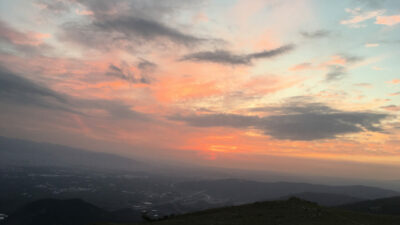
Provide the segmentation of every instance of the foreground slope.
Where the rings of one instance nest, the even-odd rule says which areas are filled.
[[[369,225],[396,225],[400,224],[400,217],[365,214],[329,208],[321,207],[316,204],[296,198],[292,198],[285,201],[274,201],[250,204],[246,205],[213,209],[204,211],[170,218],[162,221],[152,222],[152,224],[161,225],[205,225],[209,224],[220,225],[297,225],[352,225],[358,224]]]
[[[84,225],[102,221],[115,222],[134,222],[141,221],[141,217],[140,213],[130,210],[122,210],[111,212],[105,210],[79,199],[69,199],[65,200],[55,199],[43,199],[41,200],[35,201],[26,205],[14,213],[10,215],[9,219],[5,221],[5,225]]]
[[[357,211],[367,213],[382,214],[395,215],[400,216],[400,195],[399,197],[395,197],[380,199],[372,200],[357,202],[352,204],[348,204],[340,206],[338,207],[340,208],[348,210]]]

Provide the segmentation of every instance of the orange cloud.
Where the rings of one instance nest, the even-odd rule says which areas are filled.
[[[203,81],[199,80],[192,76],[187,76],[185,77],[170,77],[162,79],[158,82],[157,86],[155,89],[155,95],[158,100],[164,102],[171,102],[176,101],[187,100],[195,98],[202,98],[220,94],[223,92],[218,86],[217,81]]]
[[[205,98],[223,94],[227,92],[234,86],[240,85],[245,76],[248,72],[248,68],[234,68],[216,64],[208,64],[205,66],[200,64],[189,62],[176,62],[175,59],[170,59],[163,62],[169,64],[169,66],[160,71],[160,76],[158,76],[156,81],[150,87],[156,99],[166,103],[190,100]]]
[[[390,81],[385,82],[387,83],[392,84],[400,84],[400,79],[394,79]]]
[[[340,140],[336,139],[312,142],[304,141],[275,140],[264,134],[259,134],[255,135],[250,131],[244,131],[232,128],[223,128],[213,127],[209,128],[201,128],[183,135],[180,150],[196,150],[203,156],[210,156],[210,158],[202,157],[201,158],[216,160],[220,157],[224,158],[228,157],[249,155],[247,156],[255,156],[246,162],[250,163],[258,156],[264,155],[267,156],[279,156],[320,159],[329,160],[339,160],[359,162],[370,162],[379,163],[396,161],[393,157],[397,155],[396,151],[400,150],[395,143],[391,144],[387,136],[379,133],[374,133],[358,134],[351,136],[347,139]]]
[[[260,77],[256,77],[249,80],[242,86],[242,90],[246,90],[245,93],[246,93],[250,96],[255,95],[264,95],[273,93],[292,87],[297,84],[301,83],[304,79],[305,78],[288,76],[287,77],[269,76],[258,76]]]
[[[76,11],[75,11],[77,15],[87,15],[85,16],[91,15],[89,16],[94,15],[94,12],[89,10],[84,10],[76,9]]]
[[[370,48],[374,47],[378,47],[380,45],[377,43],[367,43],[366,42],[365,47]]]
[[[323,64],[332,65],[345,65],[347,62],[347,60],[341,56],[339,55],[335,55],[331,57],[331,60],[330,60]]]
[[[301,63],[303,64],[299,64],[294,66],[290,68],[288,69],[292,71],[297,71],[306,70],[312,68],[312,65],[309,63]]]

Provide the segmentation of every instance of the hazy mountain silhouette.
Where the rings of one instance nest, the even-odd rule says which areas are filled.
[[[302,192],[304,193],[298,193],[287,196],[280,198],[283,200],[288,199],[292,197],[297,197],[301,199],[316,203],[322,206],[336,206],[358,202],[363,201],[363,199],[345,195],[340,194],[320,193],[306,192]]]
[[[26,167],[30,166],[51,167],[69,167],[95,169],[111,169],[128,170],[139,169],[143,167],[143,163],[136,161],[132,159],[106,153],[102,153],[83,150],[60,145],[45,143],[41,143],[17,139],[13,139],[2,137],[0,137],[0,167],[13,166],[22,166]]]
[[[141,214],[132,210],[127,209],[114,212],[109,212],[79,199],[58,200],[56,199],[43,199],[30,203],[13,213],[6,222],[7,225],[85,225],[97,222],[134,222],[141,221]]]

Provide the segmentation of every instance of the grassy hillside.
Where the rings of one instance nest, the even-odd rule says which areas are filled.
[[[160,221],[152,222],[155,225],[206,225],[210,224],[219,225],[308,225],[355,225],[359,224],[366,225],[396,225],[400,224],[400,217],[366,214],[321,207],[316,204],[296,198],[292,198],[285,201],[274,201],[250,204],[246,205],[213,209],[195,213],[183,215]]]

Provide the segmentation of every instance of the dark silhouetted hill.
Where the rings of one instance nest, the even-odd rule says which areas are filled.
[[[356,211],[368,213],[381,214],[393,215],[397,215],[400,216],[400,196],[398,197],[387,198],[381,199],[371,200],[358,202],[356,203],[339,206],[339,208]]]
[[[141,221],[141,216],[139,212],[135,212],[131,210],[121,210],[114,212],[109,212],[79,199],[57,200],[59,199],[43,199],[30,203],[13,213],[6,222],[6,225],[84,225],[99,222],[136,222]]]

